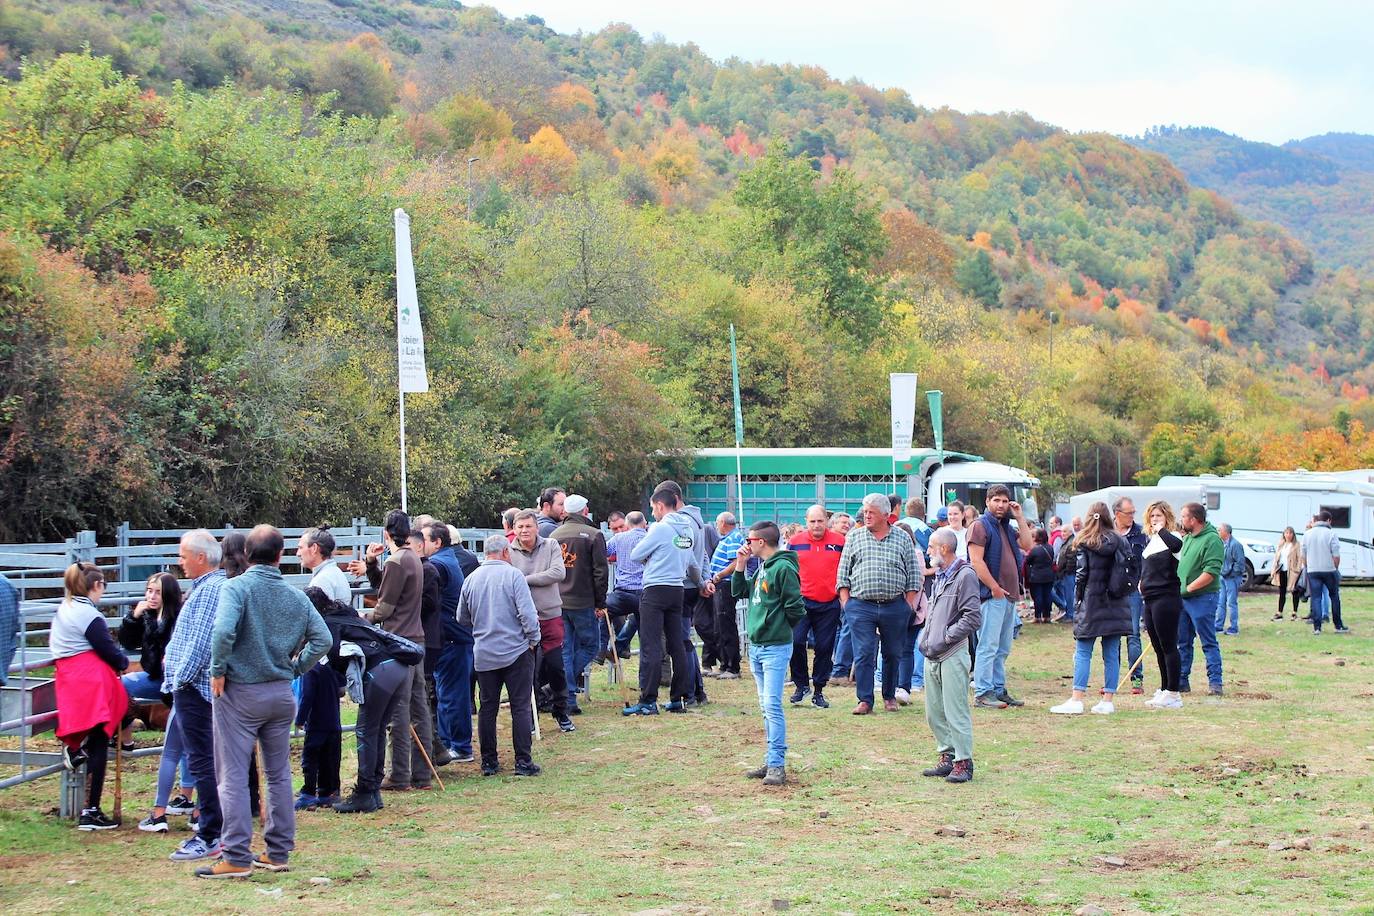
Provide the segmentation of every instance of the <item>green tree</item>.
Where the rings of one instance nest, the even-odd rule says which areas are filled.
[[[965,257],[956,268],[955,281],[962,290],[986,306],[993,307],[999,303],[1002,285],[986,250],[979,248],[970,256]]]

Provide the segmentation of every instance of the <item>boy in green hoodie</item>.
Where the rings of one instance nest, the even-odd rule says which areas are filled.
[[[738,598],[749,598],[746,626],[749,643],[749,662],[756,684],[765,725],[767,748],[764,765],[745,774],[750,778],[761,778],[764,785],[775,786],[785,784],[786,734],[782,695],[791,660],[793,627],[805,616],[797,558],[794,552],[780,548],[780,529],[774,521],[755,522],[738,553],[738,562],[731,580],[732,592]],[[748,578],[743,571],[750,556],[759,558],[761,562],[754,576]]]

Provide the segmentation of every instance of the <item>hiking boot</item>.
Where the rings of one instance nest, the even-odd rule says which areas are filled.
[[[975,699],[974,706],[978,708],[1001,709],[1007,708],[1007,703],[992,693],[979,694]]]
[[[996,694],[996,698],[1000,700],[1010,707],[1021,707],[1025,705],[1023,701],[1014,697],[1004,688]]]
[[[518,763],[514,768],[514,774],[518,777],[531,777],[539,775],[542,771],[541,765],[531,762],[529,763]]]
[[[141,820],[137,826],[140,831],[149,832],[166,832],[170,829],[165,815],[154,815],[150,813],[148,816]]]
[[[646,716],[659,714],[659,709],[657,703],[639,703],[622,709],[622,716]]]
[[[898,702],[894,699],[890,699],[884,698],[883,703],[885,712],[898,712]]]
[[[168,858],[173,861],[192,861],[202,859],[219,857],[221,853],[221,845],[218,839],[208,843],[197,835],[184,840]]]
[[[785,767],[779,766],[777,767],[767,767],[766,774],[762,780],[762,784],[766,786],[780,786],[787,782]]]
[[[294,811],[312,810],[319,806],[320,801],[318,797],[314,795],[308,794],[302,791],[298,795],[294,804]]]
[[[853,715],[869,715],[872,711],[872,707],[868,702],[860,701],[856,706],[852,712]]]
[[[952,772],[954,764],[954,755],[951,753],[943,753],[935,766],[922,771],[922,776],[929,777],[943,777],[947,776]]]
[[[789,702],[794,705],[801,703],[810,693],[810,688],[797,686],[789,697]]]
[[[769,768],[765,765],[747,771],[743,774],[746,778],[755,779],[762,779],[767,776]]]
[[[253,874],[253,868],[251,864],[243,867],[233,865],[221,859],[212,866],[208,866],[196,869],[194,875],[200,878],[248,878]]]
[[[108,817],[98,808],[84,808],[80,816],[77,829],[81,831],[97,831],[114,829],[120,826],[120,822]]]
[[[565,733],[571,733],[576,731],[576,727],[569,717],[565,716],[554,716],[555,720],[560,730]]]
[[[283,872],[289,870],[289,864],[285,861],[275,861],[271,859],[268,852],[265,851],[254,858],[251,864],[252,867],[261,868],[273,872]]]
[[[74,771],[84,765],[87,760],[87,755],[79,748],[73,748],[65,744],[62,746],[62,761],[65,768],[69,771]]]
[[[1215,684],[1209,686],[1207,691],[1208,695],[1220,697],[1224,695],[1223,685]]]
[[[183,816],[194,813],[195,807],[193,802],[184,794],[179,794],[170,799],[166,807],[166,814],[170,815]]]
[[[362,792],[355,790],[347,798],[332,807],[335,812],[348,814],[353,813],[372,813],[381,807],[379,794],[371,792]]]
[[[951,783],[964,783],[973,780],[973,762],[971,760],[965,760],[955,761],[951,772],[945,777],[945,781]]]
[[[813,695],[811,702],[814,707],[824,709],[829,708],[830,705],[820,690],[816,690]]]

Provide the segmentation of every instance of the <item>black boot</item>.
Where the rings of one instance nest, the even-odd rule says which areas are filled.
[[[938,762],[934,767],[924,770],[921,775],[928,777],[945,777],[950,775],[954,768],[954,755],[951,753],[942,753]]]
[[[382,807],[380,799],[380,792],[363,792],[355,790],[347,798],[333,806],[333,810],[339,813],[369,813],[377,811]]]
[[[971,759],[965,760],[955,761],[951,773],[945,777],[945,782],[956,783],[964,783],[972,780],[973,776],[973,761]]]

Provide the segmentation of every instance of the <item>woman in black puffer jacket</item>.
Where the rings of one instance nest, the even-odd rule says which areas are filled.
[[[1097,639],[1101,639],[1104,670],[1104,697],[1092,709],[1092,713],[1107,714],[1114,712],[1114,694],[1119,680],[1120,640],[1132,632],[1131,610],[1127,600],[1129,545],[1111,529],[1109,511],[1105,503],[1097,502],[1089,509],[1083,528],[1075,541],[1079,549],[1076,583],[1077,610],[1074,627],[1076,645],[1072,697],[1064,703],[1051,708],[1051,712],[1062,714],[1081,714],[1084,710],[1083,701],[1088,685],[1093,647]]]

